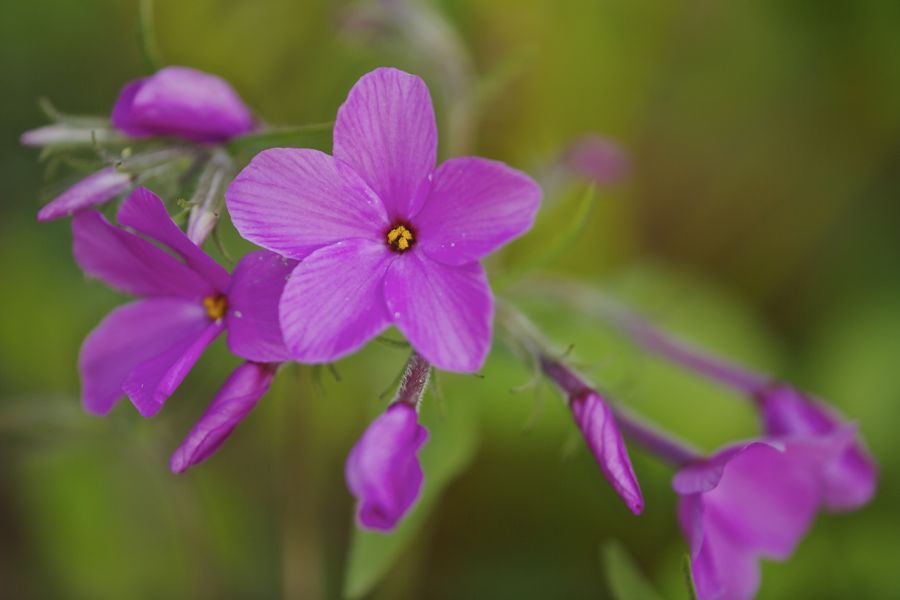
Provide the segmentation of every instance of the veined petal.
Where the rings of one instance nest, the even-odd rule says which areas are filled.
[[[231,285],[227,293],[228,305],[226,324],[228,331],[228,346],[233,353],[243,358],[259,362],[282,362],[290,359],[284,340],[279,319],[279,305],[286,282],[298,262],[265,250],[260,250],[246,255],[236,266],[231,279]]]
[[[493,298],[484,269],[477,262],[455,267],[441,264],[414,250],[399,257],[392,263],[384,282],[384,297],[393,320],[415,349],[430,362],[439,368],[450,371],[473,372],[480,369],[490,349],[494,307]]]
[[[390,406],[382,415],[375,419],[351,451],[346,464],[345,475],[348,486],[358,501],[358,520],[363,527],[389,532],[408,511],[420,493],[424,477],[417,453],[428,437],[427,429],[417,423],[417,415],[414,407],[404,402],[399,402]]]
[[[171,65],[160,70],[153,75],[127,84],[123,89],[113,109],[112,122],[119,129],[129,135],[136,137],[155,135],[163,136],[170,135],[202,142],[219,142],[252,130],[256,125],[251,113],[230,84],[220,77],[189,68]]]
[[[276,370],[275,366],[270,364],[244,363],[233,371],[204,413],[171,458],[169,467],[174,473],[179,473],[205,460],[218,450],[235,428],[249,413],[268,390]]]
[[[334,158],[317,150],[277,148],[262,151],[239,174],[226,191],[226,202],[233,222],[243,237],[261,246],[290,258],[301,259],[317,249],[345,239],[360,238],[382,241],[389,223],[382,203],[362,180],[351,173],[344,177],[339,174]]]
[[[185,233],[176,225],[169,215],[162,200],[147,188],[142,187],[134,190],[122,205],[117,216],[119,223],[163,244],[168,247],[184,259],[185,263],[219,291],[225,291],[229,282],[229,276],[226,270],[187,237]]]
[[[383,202],[390,220],[408,219],[419,210],[430,186],[430,176],[436,164],[437,128],[431,99],[427,86],[420,78],[392,68],[379,68],[361,77],[349,92],[347,99],[338,111],[334,132],[334,156],[362,177]]]
[[[207,319],[207,325],[199,334],[173,345],[166,351],[142,362],[135,367],[121,386],[140,414],[145,417],[152,417],[161,409],[166,399],[175,391],[206,348],[224,329],[222,322],[211,322]]]
[[[446,264],[457,265],[475,261],[492,252],[530,229],[540,204],[542,192],[536,182],[527,175],[500,162],[474,157],[463,157],[446,161],[435,172],[432,190],[422,209],[414,219],[418,240],[423,250],[433,259]]]
[[[384,276],[393,256],[385,243],[362,240],[347,240],[323,248],[311,254],[294,269],[286,285],[279,307],[280,321],[288,349],[295,360],[307,363],[330,362],[355,351],[386,328],[390,323],[385,307],[382,290]]]
[[[644,506],[641,490],[622,437],[616,424],[614,414],[608,405],[598,393],[593,392],[570,399],[570,407],[576,422],[583,434],[605,477],[634,514],[640,514]]]
[[[81,348],[79,360],[79,369],[82,385],[82,402],[87,411],[97,414],[107,414],[124,394],[122,387],[125,380],[138,364],[196,338],[207,328],[209,322],[205,310],[199,303],[169,298],[155,298],[136,301],[116,308],[87,336]]]
[[[72,220],[73,242],[73,254],[80,267],[89,275],[100,279],[119,290],[139,296],[171,296],[190,299],[200,299],[217,291],[210,283],[189,267],[152,243],[134,234],[111,225],[102,214],[93,210],[77,214]]]
[[[76,183],[41,209],[38,214],[38,221],[44,222],[71,215],[78,211],[105,203],[126,190],[132,184],[131,175],[121,172],[110,166],[92,174]]]

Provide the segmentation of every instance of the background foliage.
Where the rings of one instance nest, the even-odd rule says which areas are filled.
[[[687,598],[668,470],[636,450],[633,454],[648,504],[644,516],[633,519],[603,480],[552,391],[512,393],[530,374],[498,345],[481,378],[444,375],[425,412],[435,437],[427,458],[431,489],[400,540],[353,539],[352,504],[343,482],[343,458],[366,424],[385,404],[379,397],[404,363],[405,353],[375,344],[337,365],[341,380],[308,368],[285,368],[269,396],[214,459],[183,476],[168,474],[167,458],[234,363],[221,342],[205,356],[160,417],[145,422],[125,403],[103,421],[80,412],[75,358],[82,338],[121,297],[82,276],[70,257],[68,223],[36,224],[34,214],[50,188],[35,153],[17,146],[19,133],[44,123],[35,99],[46,95],[67,113],[107,113],[122,83],[146,72],[137,40],[138,5],[114,0],[30,0],[0,7],[0,403],[0,574],[5,598],[251,598],[286,597],[571,598],[644,597],[642,574],[663,598]],[[629,299],[668,326],[717,350],[788,378],[828,398],[859,423],[884,471],[876,501],[855,516],[821,517],[789,565],[766,564],[761,598],[889,598],[896,594],[900,388],[896,365],[900,344],[900,3],[890,0],[712,2],[707,0],[444,0],[435,5],[472,52],[474,71],[489,82],[505,80],[481,107],[473,151],[535,170],[577,134],[597,130],[619,140],[632,158],[633,172],[622,184],[601,191],[582,238],[544,270],[574,274]],[[319,0],[159,0],[155,23],[164,60],[223,74],[268,123],[301,124],[329,121],[356,77],[375,66],[392,65],[418,72],[436,87],[440,74],[395,39],[367,39],[339,32],[353,5]],[[517,296],[563,346],[573,342],[587,372],[616,397],[707,448],[757,431],[752,411],[734,397],[635,351],[606,328],[517,291]],[[489,266],[494,277],[540,253],[573,218],[585,189],[577,185],[548,197],[539,229]],[[247,247],[225,236],[233,255]]]

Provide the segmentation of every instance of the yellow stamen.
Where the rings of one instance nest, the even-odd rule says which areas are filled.
[[[415,240],[412,231],[404,225],[401,224],[396,226],[388,232],[386,238],[389,246],[394,250],[398,252],[403,252],[409,249]]]
[[[217,295],[215,296],[208,296],[203,300],[203,304],[207,311],[209,318],[214,321],[217,321],[224,317],[227,311],[228,305],[227,299],[225,295]]]

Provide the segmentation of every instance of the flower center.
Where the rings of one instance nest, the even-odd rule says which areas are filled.
[[[203,304],[206,309],[209,318],[214,321],[218,321],[224,317],[227,311],[228,306],[227,297],[222,294],[204,297]]]
[[[409,225],[400,223],[396,225],[387,232],[386,239],[388,245],[394,252],[402,253],[410,249],[415,242],[415,237],[414,232]]]

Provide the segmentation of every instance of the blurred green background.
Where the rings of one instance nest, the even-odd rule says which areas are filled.
[[[536,171],[575,136],[594,131],[618,140],[632,159],[631,174],[617,185],[603,189],[580,239],[542,270],[569,273],[624,297],[684,336],[817,392],[858,422],[882,468],[881,488],[872,504],[854,515],[822,515],[788,564],[766,564],[760,598],[895,598],[897,593],[900,386],[900,4],[894,0],[767,0],[720,2],[705,0],[445,0],[430,5],[438,32],[418,24],[401,32],[378,26],[376,5],[290,0],[159,0],[154,19],[164,60],[215,72],[229,79],[258,114],[270,123],[299,124],[329,121],[357,77],[377,65],[392,65],[420,73],[435,92],[444,154],[463,149]],[[126,401],[104,420],[85,415],[79,407],[76,357],[82,338],[122,297],[84,278],[71,259],[68,223],[37,224],[34,217],[47,182],[36,152],[18,146],[20,132],[46,123],[35,101],[45,95],[69,113],[107,114],[122,83],[147,72],[137,39],[139,5],[119,0],[30,0],[0,7],[0,579],[3,598],[338,598],[345,594],[377,598],[641,598],[644,592],[621,593],[625,554],[663,598],[686,598],[669,470],[635,448],[632,453],[648,506],[642,518],[632,517],[604,481],[553,390],[510,393],[531,376],[498,342],[481,378],[442,374],[423,411],[433,435],[424,457],[430,486],[410,521],[395,537],[353,536],[352,501],[343,483],[343,461],[405,360],[405,353],[375,344],[337,365],[341,381],[306,367],[283,368],[274,388],[215,458],[179,477],[167,472],[168,457],[235,363],[219,341],[155,420],[142,420]],[[707,449],[758,431],[753,412],[740,399],[638,352],[606,328],[519,291],[516,296],[562,347],[574,343],[580,363],[605,391]],[[577,211],[585,186],[574,184],[549,190],[538,230],[489,264],[493,277],[535,263]],[[463,69],[426,49],[442,41],[471,59]],[[479,99],[459,115],[459,85]]]

